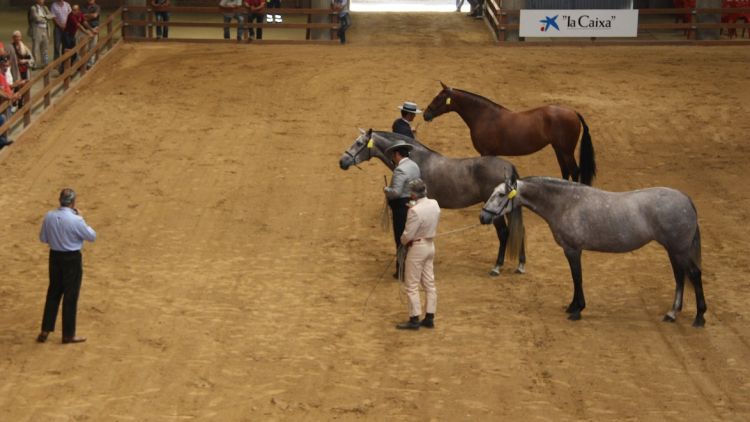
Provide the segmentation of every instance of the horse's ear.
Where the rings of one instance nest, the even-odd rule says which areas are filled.
[[[367,132],[368,137],[371,137],[372,135],[372,131],[373,131],[371,127]]]
[[[450,90],[451,88],[446,85],[441,81],[440,82],[440,83],[443,89],[446,90]]]
[[[509,181],[509,185],[511,189],[516,189],[517,187],[517,175],[514,173],[510,175]]]
[[[361,135],[363,135],[367,132],[364,129],[360,128],[358,128],[359,131]]]

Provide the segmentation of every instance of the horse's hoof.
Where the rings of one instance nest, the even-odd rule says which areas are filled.
[[[577,321],[581,319],[581,316],[580,311],[576,311],[569,314],[568,319],[572,321]]]
[[[575,310],[573,303],[566,308],[565,312],[569,314],[573,313]]]
[[[663,318],[664,323],[665,322],[669,322],[673,323],[676,322],[676,318],[668,314],[665,314]]]
[[[519,265],[515,271],[515,273],[520,274],[525,274],[525,266],[523,264],[519,264]]]
[[[490,276],[495,277],[499,276],[500,274],[500,272],[499,267],[494,267],[489,273]]]
[[[696,328],[703,328],[705,325],[705,320],[702,316],[700,317],[696,317],[696,318],[693,323],[692,326]]]

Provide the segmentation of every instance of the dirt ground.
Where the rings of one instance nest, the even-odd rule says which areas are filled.
[[[0,154],[2,229],[0,305],[0,421],[331,420],[521,420],[528,421],[619,420],[750,420],[750,291],[748,250],[750,97],[747,82],[750,53],[745,47],[498,48],[481,25],[458,14],[355,15],[349,46],[124,45],[111,52],[68,96]],[[705,288],[708,308],[706,329],[691,328],[696,302],[687,288],[685,311],[674,325],[660,321],[672,302],[674,284],[666,253],[655,244],[628,254],[583,253],[587,307],[580,322],[568,322],[563,311],[573,292],[567,262],[542,219],[526,212],[528,256],[527,275],[515,275],[508,264],[498,278],[487,276],[497,250],[493,230],[482,226],[437,239],[436,272],[440,298],[435,331],[398,332],[393,325],[406,317],[406,305],[391,274],[392,236],[380,230],[384,165],[374,162],[343,172],[337,160],[358,134],[356,127],[388,129],[404,99],[426,105],[439,90],[439,81],[484,95],[516,111],[554,102],[579,110],[590,126],[599,168],[596,187],[616,191],[668,185],[690,194],[698,209],[702,233]],[[80,211],[99,234],[84,250],[85,273],[79,306],[78,333],[90,339],[82,345],[60,345],[60,325],[47,344],[35,344],[47,283],[47,248],[37,240],[41,221],[65,185],[78,190]],[[454,113],[419,125],[419,139],[447,156],[475,156],[464,122]],[[522,175],[559,175],[552,150],[546,149],[530,156],[512,158]],[[443,211],[440,233],[478,223],[479,206]]]

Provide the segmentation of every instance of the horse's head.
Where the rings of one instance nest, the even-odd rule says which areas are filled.
[[[443,89],[435,97],[425,110],[423,116],[425,121],[429,122],[434,118],[448,112],[453,111],[453,107],[451,97],[453,94],[452,88],[448,87],[444,83],[440,82]]]
[[[490,224],[497,218],[504,216],[520,205],[518,180],[516,175],[507,176],[505,182],[497,186],[483,207],[480,214],[480,222],[483,224]]]
[[[368,161],[372,158],[380,158],[388,167],[392,168],[396,166],[388,156],[383,152],[393,141],[376,133],[371,128],[367,131],[360,129],[360,136],[356,138],[354,142],[341,156],[339,163],[341,169],[346,170],[353,165],[355,166],[361,162]]]

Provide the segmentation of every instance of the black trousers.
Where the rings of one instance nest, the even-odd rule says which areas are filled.
[[[249,13],[247,16],[247,23],[250,24],[254,22],[261,24],[265,23],[265,13]],[[257,28],[255,32],[253,28],[249,28],[249,36],[254,37],[259,40],[262,39],[263,32],[263,28]],[[257,33],[257,36],[254,35]]]
[[[410,199],[408,198],[397,198],[399,199],[390,200],[389,205],[392,211],[394,237],[397,249],[401,244],[400,238],[405,228],[407,217],[408,209],[407,205]]]
[[[59,305],[62,298],[62,316],[63,338],[74,337],[76,333],[76,323],[77,305],[83,273],[82,264],[82,256],[80,251],[60,252],[51,250],[49,257],[49,285],[46,298],[42,323],[42,331],[50,332],[54,331]]]

